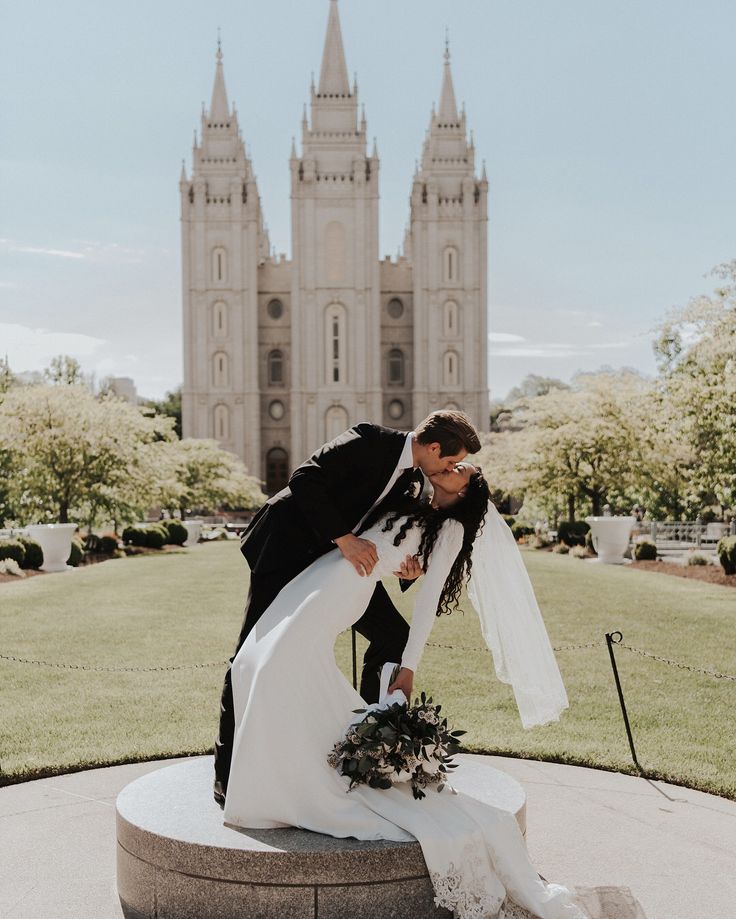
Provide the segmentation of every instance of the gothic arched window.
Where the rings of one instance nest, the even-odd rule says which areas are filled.
[[[284,382],[284,369],[283,352],[280,350],[271,350],[268,355],[268,384],[272,386],[275,385],[282,385]]]
[[[220,338],[225,338],[228,334],[228,320],[227,305],[223,302],[217,302],[213,305],[212,320],[212,331],[213,337]]]
[[[325,418],[325,440],[330,441],[334,439],[344,432],[348,427],[348,415],[346,409],[339,405],[333,405],[327,410]]]
[[[266,492],[271,496],[282,489],[287,485],[289,477],[288,456],[287,452],[278,446],[268,451],[266,458]]]
[[[217,404],[214,409],[214,438],[220,442],[229,440],[230,436],[230,415],[228,406],[224,404]]]
[[[444,278],[445,282],[456,282],[459,278],[459,256],[457,248],[453,246],[449,246],[444,249],[443,262]]]
[[[325,376],[327,384],[347,383],[346,362],[346,317],[345,308],[340,304],[332,304],[325,311]]]
[[[227,281],[227,254],[224,247],[216,247],[212,253],[212,280],[217,283],[223,283]]]
[[[216,387],[225,387],[229,385],[229,370],[228,357],[225,352],[219,351],[213,355],[213,385]]]
[[[459,355],[455,352],[451,350],[444,353],[443,364],[443,382],[445,386],[456,386],[459,382]]]
[[[445,337],[456,337],[459,333],[459,312],[457,302],[450,300],[444,304],[443,315],[443,333]]]
[[[388,383],[391,385],[404,385],[405,377],[405,359],[403,351],[397,348],[389,350],[388,357]]]

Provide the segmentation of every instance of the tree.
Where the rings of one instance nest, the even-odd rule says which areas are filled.
[[[694,297],[685,308],[673,311],[660,326],[655,348],[660,366],[662,399],[671,405],[673,415],[678,418],[681,435],[690,447],[691,461],[687,469],[687,500],[693,506],[701,506],[714,496],[723,511],[736,503],[736,344],[736,260],[715,267],[711,273],[724,281],[711,296]]]
[[[43,371],[44,377],[49,383],[57,385],[75,385],[84,384],[85,380],[80,363],[76,358],[68,355],[59,355],[52,359],[48,367]]]
[[[651,392],[651,383],[632,372],[580,374],[570,389],[555,388],[526,400],[519,410],[522,427],[517,431],[490,435],[480,459],[486,462],[494,485],[532,500],[555,516],[566,506],[568,519],[574,520],[580,503],[589,504],[593,514],[598,516],[607,502],[626,510],[637,500],[644,457],[642,438]]]
[[[235,455],[220,448],[216,441],[207,439],[185,439],[168,446],[177,467],[177,480],[179,485],[178,504],[183,517],[188,509],[215,510],[223,506],[251,510],[260,507],[266,499],[258,479],[249,475],[245,466]],[[173,510],[170,497],[168,503],[164,500],[163,505]]]
[[[166,446],[174,437],[172,420],[147,415],[137,408],[115,398],[97,399],[84,385],[70,384],[61,386],[41,385],[14,388],[6,394],[0,408],[0,450],[9,453],[11,473],[8,488],[12,506],[24,522],[67,521],[72,519],[92,525],[102,515],[107,519],[130,519],[140,515],[164,488],[168,477],[170,489],[175,466],[167,460]]]
[[[166,393],[162,400],[145,400],[143,404],[149,408],[154,410],[156,414],[173,418],[174,420],[174,430],[180,440],[182,436],[182,387],[180,386],[175,389]]]

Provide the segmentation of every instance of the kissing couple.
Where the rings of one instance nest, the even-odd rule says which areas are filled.
[[[526,570],[510,530],[490,500],[490,489],[481,469],[465,458],[481,449],[478,435],[465,413],[447,410],[431,413],[414,431],[401,433],[370,423],[359,423],[322,447],[292,473],[287,487],[268,500],[243,533],[241,549],[252,571],[244,621],[222,691],[219,734],[215,747],[215,798],[224,809],[224,824],[240,828],[298,827],[332,836],[420,842],[438,904],[463,919],[587,919],[567,888],[542,881],[530,861],[514,814],[459,792],[429,793],[419,802],[404,783],[381,789],[359,784],[348,795],[346,779],[328,764],[327,755],[360,708],[379,699],[379,673],[385,663],[401,662],[388,693],[400,690],[410,701],[414,677],[435,618],[456,608],[466,582],[499,678],[512,686],[525,728],[557,719],[569,703]],[[368,640],[359,694],[336,666],[333,647],[339,633],[352,626]],[[399,576],[404,590],[417,581],[410,627],[391,601],[382,581]]]

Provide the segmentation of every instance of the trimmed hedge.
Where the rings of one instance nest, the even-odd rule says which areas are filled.
[[[149,548],[160,549],[165,545],[168,539],[168,533],[166,528],[155,525],[145,529],[145,546]]]
[[[523,537],[535,534],[535,530],[534,526],[523,522],[524,521],[518,521],[513,524],[511,528],[514,539],[518,542]]]
[[[656,560],[657,558],[657,551],[656,544],[646,540],[635,543],[634,548],[634,556],[637,561]]]
[[[26,549],[22,542],[18,539],[10,539],[0,540],[0,560],[11,559],[15,561],[22,569],[26,554]]]
[[[21,567],[25,569],[31,569],[36,570],[40,569],[43,564],[44,559],[42,547],[37,541],[28,536],[20,535],[16,539],[24,546],[25,552],[25,557]]]
[[[736,536],[728,536],[720,539],[717,545],[717,551],[720,562],[726,574],[731,575],[736,574]]]
[[[72,567],[78,567],[81,562],[84,555],[84,547],[80,538],[74,537],[71,543],[71,549],[69,557],[67,560],[67,564]]]
[[[142,527],[128,526],[123,531],[122,537],[125,544],[141,547],[146,545],[146,528]]]
[[[558,541],[569,546],[578,545],[585,545],[586,541],[586,535],[591,527],[584,521],[563,521],[559,523],[557,533]]]
[[[185,526],[177,519],[169,519],[160,521],[166,530],[168,535],[167,540],[167,544],[182,546],[186,541],[188,537],[188,532]]]
[[[118,537],[114,534],[104,534],[99,539],[99,551],[101,554],[112,555],[118,550],[119,542]]]

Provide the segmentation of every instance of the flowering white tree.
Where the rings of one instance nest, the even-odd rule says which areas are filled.
[[[68,522],[72,518],[90,524],[103,515],[108,519],[127,519],[139,515],[161,489],[160,473],[170,474],[174,468],[164,462],[165,447],[173,438],[173,421],[156,416],[150,416],[124,401],[112,398],[97,399],[83,384],[22,386],[10,388],[0,404],[0,448],[9,458],[9,502],[24,523],[50,521]]]
[[[246,467],[238,457],[220,448],[215,440],[189,438],[171,444],[168,448],[176,468],[177,491],[161,503],[170,509],[181,507],[182,516],[187,509],[197,508],[214,510],[224,505],[245,509],[256,509],[264,503],[266,496],[262,491],[260,480],[248,474]]]

